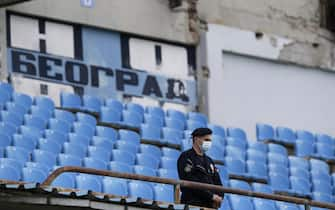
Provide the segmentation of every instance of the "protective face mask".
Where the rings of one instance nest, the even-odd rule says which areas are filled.
[[[207,152],[210,148],[212,144],[212,142],[210,141],[204,141],[202,145],[201,144],[201,148],[203,152]]]

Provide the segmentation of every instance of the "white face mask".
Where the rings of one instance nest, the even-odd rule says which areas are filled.
[[[210,141],[204,141],[202,145],[201,144],[201,148],[204,153],[208,151],[210,148],[212,144],[212,142]]]

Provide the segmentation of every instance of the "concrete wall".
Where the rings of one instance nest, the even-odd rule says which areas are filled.
[[[320,27],[320,1],[316,0],[251,0],[246,2],[245,0],[199,0],[198,9],[200,18],[210,23],[234,27],[255,32],[261,32],[265,34],[280,36],[293,40],[290,44],[285,45],[281,51],[278,60],[286,62],[290,62],[313,67],[318,67],[330,70],[335,70],[334,53],[334,35],[328,31]]]

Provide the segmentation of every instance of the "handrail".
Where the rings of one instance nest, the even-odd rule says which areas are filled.
[[[271,194],[249,191],[237,189],[229,188],[222,186],[208,184],[183,180],[179,180],[169,179],[157,177],[147,176],[135,174],[123,173],[111,171],[88,168],[69,166],[64,166],[66,167],[61,167],[52,172],[40,186],[49,186],[56,177],[65,172],[75,172],[105,176],[137,180],[160,183],[165,184],[177,185],[178,186],[196,189],[207,190],[247,196],[266,199],[288,202],[298,204],[313,206],[322,208],[326,208],[335,210],[335,204],[315,201],[301,198],[298,198],[290,196]]]

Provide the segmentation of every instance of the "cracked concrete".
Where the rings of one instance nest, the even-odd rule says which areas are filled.
[[[293,42],[284,46],[280,53],[278,60],[311,67],[316,67],[335,71],[334,42],[334,34],[320,27],[320,3],[316,0],[297,0],[293,1],[289,0],[251,0],[247,2],[244,0],[199,0],[198,9],[200,18],[207,21],[208,23],[221,24],[227,26],[239,28],[245,30],[261,32],[268,35],[274,35],[292,40]]]

